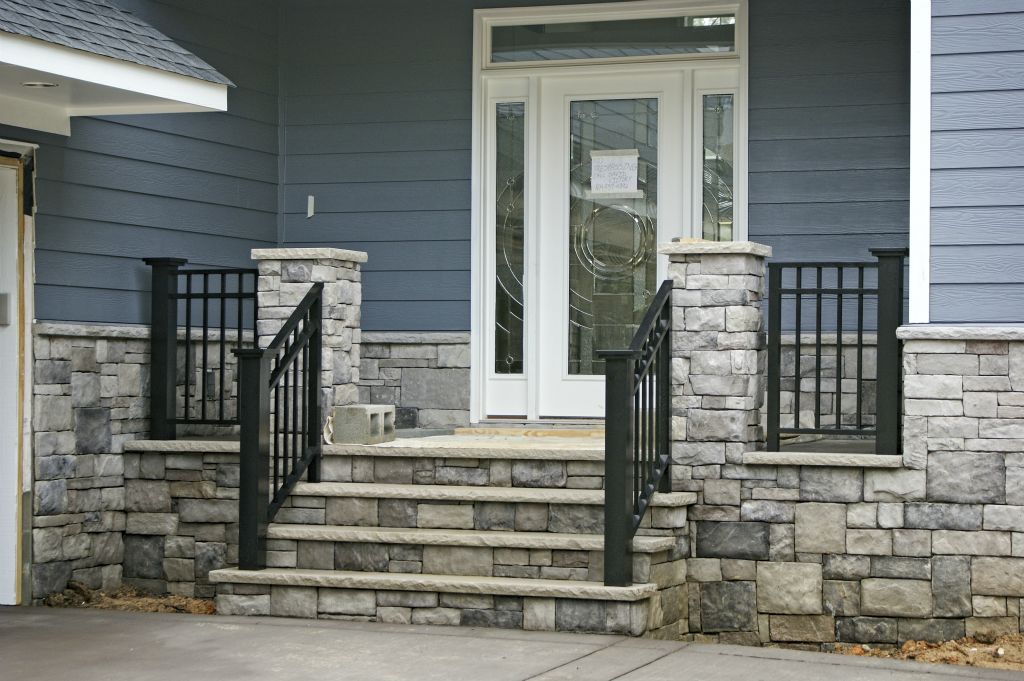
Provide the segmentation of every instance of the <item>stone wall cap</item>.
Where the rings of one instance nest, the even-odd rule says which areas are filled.
[[[250,256],[254,260],[314,260],[329,259],[347,262],[364,263],[369,258],[366,252],[335,248],[321,247],[314,248],[279,248],[253,249]]]
[[[748,452],[743,455],[743,465],[774,465],[845,467],[880,468],[900,468],[904,465],[902,456],[896,455],[861,454],[817,452]]]
[[[468,344],[470,340],[470,332],[432,331],[365,331],[361,332],[361,343],[366,344]]]
[[[679,239],[667,244],[662,244],[658,249],[660,253],[670,255],[691,255],[712,254],[735,255],[751,255],[763,257],[772,257],[772,247],[754,242],[746,241],[715,241],[696,239]]]
[[[943,325],[923,324],[903,326],[897,329],[897,337],[902,340],[962,340],[999,341],[1024,341],[1024,325]]]

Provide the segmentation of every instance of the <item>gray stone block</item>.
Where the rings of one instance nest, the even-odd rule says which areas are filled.
[[[858,468],[838,468],[803,466],[800,472],[800,499],[805,501],[842,502],[857,502],[863,499],[863,470]]]
[[[326,500],[326,524],[330,525],[353,526],[378,526],[378,500],[374,498],[342,497],[331,497]]]
[[[824,555],[823,560],[823,579],[838,580],[859,580],[870,576],[870,560],[869,556],[845,555]]]
[[[489,470],[482,468],[476,468],[460,466],[438,466],[435,470],[434,484],[442,485],[485,486],[490,483]]]
[[[923,618],[932,616],[932,597],[931,582],[920,580],[869,578],[861,582],[861,614],[868,615]]]
[[[552,532],[575,533],[584,533],[603,534],[603,507],[586,505],[558,504],[550,504],[549,509],[548,530]]]
[[[700,585],[700,607],[701,629],[706,633],[729,631],[755,631],[757,627],[757,619],[755,589],[753,582],[713,582]]]
[[[32,598],[42,598],[50,594],[62,591],[66,586],[72,575],[72,563],[65,561],[32,565]]]
[[[164,555],[164,538],[160,536],[145,536],[126,534],[124,538],[124,577],[129,578],[154,579],[162,579],[164,575],[163,567]]]
[[[111,422],[109,409],[99,407],[75,408],[75,422],[76,452],[80,454],[88,454],[105,453],[111,451]]]
[[[320,613],[343,615],[350,615],[373,616],[377,614],[376,593],[372,590],[334,589],[324,589],[319,590],[317,609]]]
[[[1024,597],[1024,558],[977,557],[972,560],[971,567],[971,589],[974,594],[1000,596]]]
[[[515,531],[547,531],[548,527],[548,509],[546,505],[540,504],[516,504],[515,513]]]
[[[794,505],[788,502],[768,500],[749,500],[742,503],[740,516],[741,520],[775,523],[789,523],[794,522]]]
[[[493,549],[486,547],[464,547],[427,545],[423,547],[423,572],[428,574],[449,575],[468,575],[491,576],[493,567]]]
[[[419,506],[415,500],[399,499],[378,499],[378,524],[382,527],[416,527],[418,518]]]
[[[964,504],[913,503],[909,503],[904,506],[905,527],[910,528],[956,530],[982,530],[983,511],[981,505]]]
[[[125,510],[129,512],[158,513],[169,513],[171,509],[171,499],[169,485],[166,481],[146,480],[125,480]]]
[[[457,609],[447,608],[417,608],[412,611],[412,623],[445,626],[458,626],[461,620],[461,611]]]
[[[733,558],[751,560],[767,560],[769,556],[769,525],[765,523],[749,522],[711,522],[703,521],[697,523],[696,553],[698,557],[721,558]]]
[[[920,640],[932,642],[940,642],[960,639],[966,635],[964,619],[898,619],[898,634],[897,643],[901,644],[909,640]]]
[[[802,553],[844,553],[846,549],[846,528],[847,514],[845,505],[839,504],[808,503],[795,505],[795,551]]]
[[[178,509],[181,522],[190,523],[233,523],[238,522],[238,501],[229,499],[178,499]]]
[[[507,610],[479,609],[463,609],[460,624],[466,626],[508,629],[522,629],[524,617],[522,612]]]
[[[818,564],[804,563],[782,563],[760,562],[757,567],[757,608],[759,612],[790,614],[820,614],[822,610],[822,566]]]
[[[860,617],[840,617],[837,621],[837,637],[840,642],[863,643],[896,643],[898,636],[898,620],[894,618]]]
[[[740,488],[741,484],[739,480],[719,480],[709,479],[704,481],[703,495],[705,504],[714,505],[739,505],[741,500]],[[723,451],[720,463],[724,463],[724,449]]]
[[[522,460],[513,462],[512,469],[512,484],[516,487],[530,487],[559,488],[565,486],[567,476],[564,461],[544,461]]]
[[[197,541],[195,545],[195,571],[197,581],[205,581],[208,577],[210,571],[222,568],[227,565],[227,547],[226,543],[220,542],[203,542]]]
[[[360,543],[340,543],[335,547],[334,556],[334,567],[339,570],[387,572],[389,559],[388,546],[384,544]]]
[[[318,541],[301,541],[297,543],[296,567],[307,569],[317,569],[330,570],[335,568],[334,544],[330,542]]]
[[[426,528],[472,529],[474,520],[473,515],[473,506],[469,504],[428,504],[424,503],[418,505],[417,523],[419,527]]]
[[[904,579],[920,579],[924,580],[931,579],[931,561],[926,558],[915,558],[884,556],[872,556],[871,561],[871,576]]]
[[[317,614],[318,600],[316,587],[271,586],[270,599],[270,615],[274,616],[308,618],[315,618]]]
[[[830,615],[771,615],[769,621],[770,636],[772,641],[791,642],[804,642],[823,643],[835,641],[835,619]]]
[[[504,530],[508,531],[515,530],[516,504],[499,502],[477,502],[473,509],[474,516],[473,525],[476,530]]]
[[[270,595],[238,595],[218,594],[216,598],[216,606],[217,614],[222,615],[251,616],[263,616],[270,615]]]
[[[860,606],[860,584],[856,581],[825,580],[823,584],[823,607],[826,614],[841,616],[854,616],[859,614]]]
[[[893,529],[893,554],[897,556],[903,556],[926,557],[931,555],[931,534],[928,530],[910,529]]]
[[[469,369],[453,369],[407,368],[403,370],[400,406],[407,407],[429,407],[435,409],[469,409]]]
[[[995,452],[935,452],[929,455],[927,472],[927,497],[929,501],[943,501],[967,504],[988,503],[1004,503],[1006,485],[1004,456]]]
[[[57,480],[36,482],[34,486],[34,499],[35,515],[40,516],[64,514],[68,508],[67,480]]]

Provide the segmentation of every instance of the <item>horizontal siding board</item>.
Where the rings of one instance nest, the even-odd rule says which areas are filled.
[[[422,61],[401,61],[397,63],[371,63],[343,64],[329,63],[297,64],[287,60],[281,65],[281,94],[285,96],[331,94],[424,92],[443,90],[472,89],[472,70],[468,54],[465,59],[452,62],[434,61],[428,57]]]
[[[98,289],[136,291],[149,291],[151,279],[148,267],[139,259],[36,249],[36,282],[42,285],[75,287],[85,289]]]
[[[862,170],[777,173],[750,173],[749,178],[750,203],[777,203],[871,201],[903,201],[908,197],[909,175],[907,170],[892,170]]]
[[[363,275],[364,301],[468,301],[470,297],[470,271],[432,271],[428,270],[388,271],[378,271],[366,270]]]
[[[748,134],[750,141],[804,139],[876,138],[887,136],[905,136],[909,125],[909,103],[871,105],[820,106],[767,109],[753,108],[755,102],[751,102],[752,106],[749,113]]]
[[[139,259],[149,257],[177,257],[214,266],[251,267],[250,248],[271,247],[276,245],[276,240],[267,241],[245,240],[219,235],[199,232],[190,234],[185,239],[179,230],[160,229],[47,215],[39,217],[46,227],[37,231],[36,247],[40,249],[115,256]]]
[[[836,170],[894,169],[909,168],[909,138],[905,136],[892,137],[800,140],[762,141],[749,141],[750,172]]]
[[[946,246],[937,245],[931,247],[931,258],[935,273],[932,278],[932,284],[1024,284],[1024,267],[1020,267],[1024,259],[1024,244],[1008,245],[966,245],[959,244]]]
[[[470,329],[470,301],[435,301],[428,304],[417,301],[380,301],[366,303],[361,310],[361,325],[365,331],[465,331]]]
[[[289,184],[318,184],[348,182],[375,182],[429,180],[469,180],[471,176],[471,153],[467,150],[429,150],[421,151],[382,153],[322,154],[294,154],[287,157],[285,163],[285,176]]]
[[[772,261],[781,262],[808,261],[872,261],[870,248],[898,248],[907,246],[908,237],[906,233],[891,233],[866,235],[857,234],[839,235],[800,235],[797,240],[790,235],[765,235],[757,241],[773,248]]]
[[[749,238],[754,241],[760,241],[773,235],[846,235],[855,234],[866,235],[896,233],[908,233],[909,203],[904,201],[824,203],[792,203],[750,204],[749,209]]]
[[[930,287],[931,323],[949,323],[998,324],[1017,323],[1024,321],[1018,310],[1024,310],[1024,285],[1018,284],[937,284]]]
[[[1024,165],[1024,128],[1015,130],[996,130],[943,132],[933,132],[931,140],[931,164],[933,169],[1020,167]],[[1019,123],[1024,127],[1024,118]]]
[[[156,115],[151,114],[102,117],[98,119],[193,139],[239,147],[275,155],[278,153],[278,129],[276,124],[265,123],[236,116],[210,112],[194,112],[187,115],[176,114]]]
[[[343,213],[320,213],[309,219],[303,214],[288,214],[284,216],[285,242],[296,244],[336,241],[401,241],[413,236],[419,240],[469,240],[471,233],[470,212],[468,208],[462,210],[440,211],[374,211]]]
[[[1018,90],[989,92],[945,93],[932,93],[932,131],[997,129],[1014,129],[1022,127],[1024,120],[1024,95]]]
[[[932,57],[932,92],[961,92],[995,90],[1021,90],[1021,75],[1024,71],[1024,52],[1001,52],[963,55],[936,55]]]
[[[932,207],[955,206],[1024,206],[1024,168],[1009,168],[1005,169],[957,169],[933,170],[931,192]]]
[[[202,172],[184,168],[144,162],[70,149],[65,150],[49,148],[40,155],[38,178],[58,182],[66,178],[79,178],[79,184],[136,193],[253,209],[273,213],[277,208],[276,183],[260,182],[227,175]]]
[[[471,121],[462,119],[449,121],[401,122],[304,126],[289,126],[286,131],[289,154],[378,152],[393,152],[465,149],[471,149]]]
[[[756,75],[752,66],[749,85],[751,108],[782,108],[815,106],[827,101],[831,106],[897,104],[909,102],[909,72],[905,70],[841,75],[789,76]]]
[[[99,322],[117,324],[133,324],[148,323],[150,304],[148,292],[104,289],[87,289],[75,288],[63,285],[57,286],[37,284],[35,288],[35,309],[36,319],[43,321],[88,322]]]
[[[307,209],[307,195],[316,196],[316,210],[323,213],[346,212],[363,212],[386,206],[392,210],[457,210],[470,204],[470,183],[465,180],[453,181],[411,182],[347,183],[343,184],[291,185],[285,188],[284,209],[286,213],[305,213]]]
[[[933,208],[931,215],[931,245],[1012,244],[1024,244],[1024,211],[1017,207],[999,207],[983,206],[971,208]]]
[[[366,242],[348,241],[297,243],[289,244],[295,246],[322,246],[343,248],[366,252],[369,260],[363,267],[364,271],[398,272],[407,270],[462,271],[470,270],[470,243],[468,239],[455,241],[422,241],[384,242],[370,241]],[[364,295],[371,297],[373,293],[364,290]]]
[[[967,0],[931,0],[932,17],[974,15],[981,14],[1015,12],[1022,10],[1019,0]]]
[[[935,17],[932,22],[931,30],[932,38],[931,45],[933,54],[957,54],[1024,50],[1024,5],[1018,4],[1017,13],[986,14],[967,16]]]
[[[289,125],[333,124],[377,122],[402,122],[439,121],[470,118],[472,109],[471,91],[467,89],[422,92],[380,93],[353,95],[348,94],[292,97],[287,100],[287,119]]]

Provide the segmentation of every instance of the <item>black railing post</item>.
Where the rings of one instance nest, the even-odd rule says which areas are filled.
[[[315,450],[307,468],[307,480],[312,483],[320,482],[322,447],[324,422],[321,407],[322,359],[322,338],[323,332],[322,297],[318,297],[310,308],[309,318],[316,328],[309,341],[309,373],[306,378],[308,394],[307,430],[310,441],[309,446]]]
[[[152,268],[151,299],[151,324],[150,437],[155,440],[174,440],[176,435],[175,420],[176,386],[177,320],[178,304],[177,295],[178,269],[188,262],[183,258],[147,258],[143,261]]]
[[[656,399],[658,443],[656,450],[664,459],[664,471],[659,480],[658,491],[666,493],[672,492],[671,429],[672,395],[672,309],[671,300],[662,312],[660,324],[665,333],[662,343],[658,350],[659,354],[656,366],[658,370],[656,378],[658,394]]]
[[[247,570],[263,569],[266,565],[266,541],[269,499],[270,393],[269,389],[270,363],[263,350],[256,348],[234,349],[239,365],[239,387],[238,392],[240,433],[239,546],[239,568]]]
[[[781,283],[782,269],[770,263],[768,269],[769,281],[768,320],[767,393],[767,435],[766,450],[772,452],[779,452],[780,442],[779,434],[781,403],[781,367],[782,343],[781,330],[782,306]],[[795,350],[798,355],[800,351],[800,341],[799,336],[796,340]],[[795,375],[796,384],[795,391],[799,391],[800,376]],[[794,421],[794,426],[798,427],[798,421]]]
[[[606,393],[605,476],[605,506],[604,583],[609,586],[628,586],[632,584],[632,526],[634,510],[633,487],[633,461],[634,428],[631,408],[634,397],[634,368],[636,353],[629,351],[604,351],[599,354],[605,361]]]
[[[876,382],[876,454],[898,454],[900,450],[900,434],[901,408],[900,401],[902,357],[896,331],[902,322],[903,310],[903,263],[908,249],[871,249],[871,254],[878,259],[878,308],[876,354],[877,377]]]

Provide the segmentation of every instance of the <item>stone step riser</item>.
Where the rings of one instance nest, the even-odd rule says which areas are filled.
[[[664,618],[659,596],[631,602],[560,598],[545,598],[409,591],[358,590],[325,587],[277,586],[226,583],[218,585],[217,614],[236,615],[253,615],[383,622],[395,624],[424,624],[549,631],[584,632],[638,636],[657,627]]]
[[[367,483],[510,487],[603,490],[604,476],[604,461],[499,459],[432,456],[410,457],[378,456],[348,456],[324,455],[320,478],[325,482],[358,482]]]
[[[397,498],[293,495],[277,513],[273,522],[281,524],[295,524],[414,528],[457,529],[535,532],[551,532],[571,534],[603,534],[604,510],[603,505],[585,504],[557,504],[481,501],[430,500]],[[638,534],[669,535],[685,533],[687,514],[686,506],[674,507],[654,507],[644,515]]]
[[[443,545],[372,543],[271,539],[268,543],[268,563],[269,567],[399,573],[572,580],[601,582],[604,576],[602,551],[449,546]],[[655,581],[651,576],[681,567],[669,564],[685,558],[685,542],[675,551],[661,551],[655,554],[635,553],[633,557],[633,581],[640,583]]]

